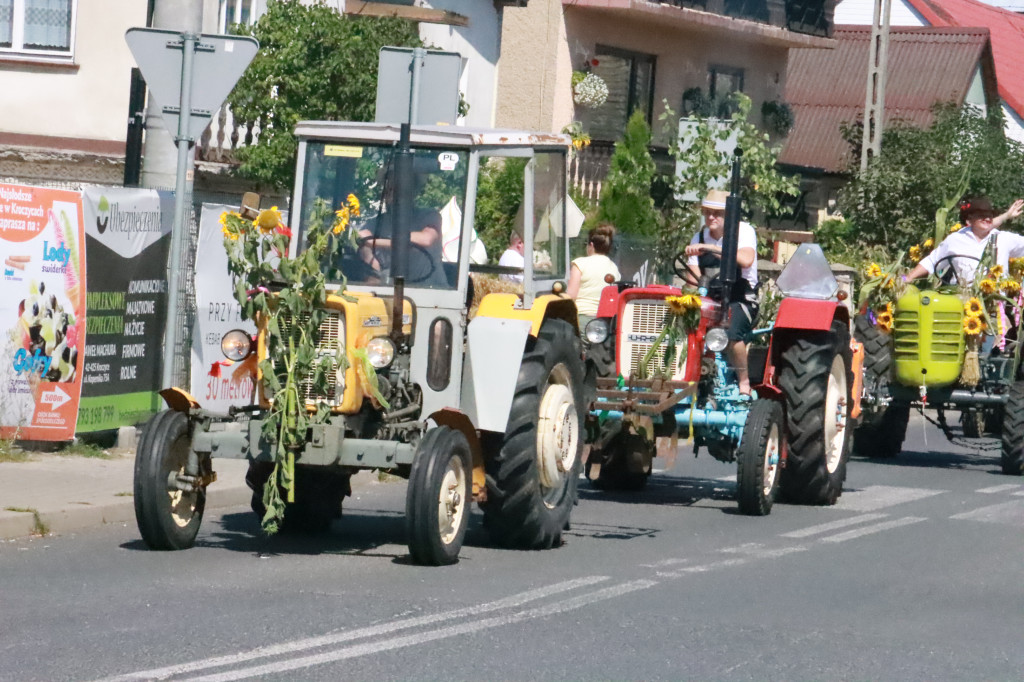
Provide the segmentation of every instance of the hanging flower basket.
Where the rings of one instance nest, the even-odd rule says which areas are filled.
[[[608,89],[606,83],[601,77],[594,73],[587,73],[584,77],[574,84],[573,89],[574,101],[577,105],[588,108],[596,108],[601,106],[606,102],[608,95]]]

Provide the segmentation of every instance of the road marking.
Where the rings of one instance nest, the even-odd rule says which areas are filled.
[[[979,521],[983,522],[996,523],[1019,526],[1024,524],[1024,500],[1015,500],[980,508],[951,516],[950,519]]]
[[[642,564],[641,567],[648,568],[659,568],[667,566],[676,565],[684,563],[688,563],[691,559],[683,558],[670,558],[647,564]]]
[[[329,652],[196,678],[192,678],[192,682],[225,682],[259,676],[276,675],[290,671],[396,649],[420,645],[429,642],[479,632],[483,630],[562,613],[591,604],[657,585],[658,581],[642,579],[616,585],[550,604],[518,612],[450,626],[436,630],[355,645]]]
[[[992,494],[1007,492],[1013,490],[1018,490],[1021,488],[1020,484],[1003,484],[976,490],[977,493]]]
[[[869,513],[853,517],[838,520],[809,527],[781,534],[780,537],[795,538],[803,538],[862,523],[883,518],[887,515],[883,514],[873,513]]]
[[[1015,496],[1024,496],[1024,490],[1020,491],[1012,494]]]
[[[446,612],[414,617],[371,626],[257,648],[236,654],[214,657],[166,667],[136,672],[106,679],[101,682],[126,682],[132,680],[164,679],[172,676],[246,662],[256,659],[294,653],[352,640],[382,635],[396,631],[444,621],[487,613],[499,609],[514,608],[533,601],[578,588],[609,580],[609,576],[589,576],[530,590],[495,601]]]
[[[746,558],[736,558],[717,561],[701,565],[686,567],[673,571],[657,572],[656,575],[660,577],[671,578],[676,578],[691,574],[703,573],[718,569],[731,567],[745,564],[751,561],[750,557]]]
[[[944,490],[925,489],[880,485],[882,486],[870,486],[862,490],[844,493],[837,503],[833,508],[853,511],[870,512],[948,492]]]
[[[820,542],[838,543],[890,529],[908,525],[927,520],[921,517],[902,517],[904,518],[895,519],[878,523],[873,525],[849,531],[837,535],[821,538]]]
[[[720,477],[713,479],[713,480],[721,482],[728,482],[735,483],[737,479],[736,473],[731,475]]]

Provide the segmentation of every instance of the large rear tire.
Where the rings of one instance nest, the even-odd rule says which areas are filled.
[[[760,516],[770,514],[778,489],[783,437],[783,411],[781,406],[773,400],[756,400],[749,411],[737,457],[737,498],[740,511],[745,514]]]
[[[841,494],[850,447],[849,415],[851,404],[849,388],[852,384],[849,333],[842,321],[835,321],[829,333],[809,333],[784,337],[780,357],[779,385],[785,397],[786,409],[787,456],[780,483],[785,499],[796,503],[824,505],[833,505]]]
[[[910,404],[890,403],[881,413],[875,424],[862,426],[855,433],[854,451],[860,456],[878,459],[890,459],[896,457],[901,451],[908,427],[910,411]]]
[[[1001,468],[1003,474],[1018,476],[1024,474],[1024,380],[1017,380],[1010,388],[1008,399],[1003,412],[1001,440]]]
[[[579,338],[570,324],[560,319],[545,320],[536,339],[529,339],[521,364],[507,427],[499,447],[488,447],[490,456],[486,458],[487,501],[483,506],[485,522],[492,539],[500,545],[519,548],[542,549],[558,546],[576,499],[583,443],[584,402],[583,397],[584,369]]]
[[[899,409],[889,406],[869,411],[870,405],[878,402],[862,405],[865,409],[862,421],[854,433],[853,451],[860,456],[880,458],[894,457],[900,452],[906,429],[906,415]],[[865,396],[879,402],[888,398],[888,386],[891,376],[893,357],[890,336],[881,331],[864,315],[857,315],[854,320],[854,336],[864,347],[863,379]],[[903,423],[903,429],[899,429],[899,423]]]
[[[472,461],[469,444],[461,432],[446,426],[439,426],[428,431],[419,443],[411,469],[407,491],[406,512],[406,529],[408,546],[412,560],[417,564],[439,566],[457,563],[466,532],[472,499],[471,484]]]
[[[201,524],[205,507],[206,493],[204,488],[190,492],[182,491],[173,486],[177,475],[185,474],[190,450],[187,415],[173,410],[165,410],[156,414],[144,428],[142,438],[137,450],[134,468],[134,504],[138,528],[147,547],[156,550],[180,550],[192,547]],[[209,469],[209,459],[201,463],[201,468]]]

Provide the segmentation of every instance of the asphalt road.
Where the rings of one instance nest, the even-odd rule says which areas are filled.
[[[546,552],[505,551],[489,546],[476,514],[458,565],[432,570],[407,563],[403,528],[405,482],[376,484],[346,502],[346,517],[324,538],[262,538],[253,515],[241,509],[206,518],[196,549],[175,553],[146,552],[133,525],[111,526],[75,535],[0,543],[0,680],[184,679],[415,680],[425,679],[964,680],[1024,680],[1024,490],[1021,480],[999,475],[996,441],[971,441],[971,449],[948,444],[937,430],[913,418],[904,455],[890,462],[853,460],[841,502],[831,509],[777,505],[769,517],[749,518],[735,513],[733,467],[683,450],[671,472],[658,472],[645,492],[606,496],[581,483],[582,497],[564,547]]]

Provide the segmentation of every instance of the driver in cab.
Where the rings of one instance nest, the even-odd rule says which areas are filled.
[[[996,216],[990,198],[982,196],[962,202],[960,217],[965,226],[946,237],[941,244],[919,262],[905,278],[909,281],[935,273],[936,266],[943,262],[950,263],[958,282],[972,282],[987,246],[993,245],[995,251],[994,264],[1002,266],[1004,272],[1008,271],[1008,259],[1024,256],[1024,236],[997,229],[1008,221],[1020,216],[1024,209],[1024,199],[1018,199],[1002,214]]]

